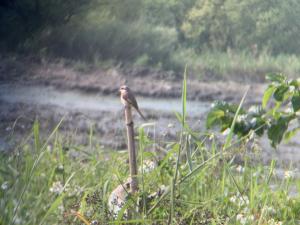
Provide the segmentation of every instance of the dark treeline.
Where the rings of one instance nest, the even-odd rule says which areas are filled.
[[[173,67],[172,56],[181,51],[192,49],[197,54],[207,51],[225,52],[229,50],[240,51],[248,51],[257,55],[263,51],[273,55],[282,54],[300,54],[300,1],[296,0],[191,0],[79,0],[5,0],[0,2],[0,33],[1,37],[0,46],[2,51],[32,52],[60,57],[90,61],[111,59],[119,61],[136,62],[154,65],[161,64],[167,67]]]

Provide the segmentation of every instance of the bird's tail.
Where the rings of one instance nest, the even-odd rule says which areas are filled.
[[[144,120],[146,121],[146,118],[145,117],[138,108],[136,110],[143,119]]]

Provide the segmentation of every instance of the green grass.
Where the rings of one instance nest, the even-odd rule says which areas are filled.
[[[177,140],[163,144],[167,151],[166,155],[162,158],[157,157],[156,153],[152,151],[155,141],[147,136],[145,131],[147,124],[138,128],[139,166],[146,160],[158,161],[158,165],[151,172],[143,172],[139,174],[139,193],[135,195],[129,195],[127,202],[117,216],[111,214],[108,208],[108,198],[113,189],[127,180],[129,172],[126,152],[103,151],[93,144],[93,137],[92,127],[88,138],[90,140],[88,146],[72,146],[69,141],[59,131],[59,123],[46,140],[40,137],[39,122],[35,122],[29,137],[17,147],[14,152],[7,154],[2,153],[0,160],[0,182],[1,186],[0,195],[0,224],[88,224],[95,219],[100,224],[124,224],[126,219],[124,215],[126,210],[131,211],[131,218],[125,223],[140,224],[281,224],[298,224],[300,220],[300,201],[299,194],[293,198],[289,195],[291,186],[296,186],[300,192],[300,181],[290,176],[280,179],[274,175],[275,160],[268,166],[253,163],[247,155],[246,146],[247,137],[237,142],[232,140],[232,133],[229,133],[224,144],[215,144],[221,142],[211,133],[191,129],[186,122],[186,97],[187,93],[185,72],[183,85],[182,104],[182,114],[177,113],[178,121],[182,126]],[[149,195],[164,187],[164,192],[150,200]],[[241,157],[243,161],[238,165],[234,163],[235,157]],[[246,97],[246,93],[240,104],[240,107]]]
[[[166,70],[181,71],[188,65],[191,73],[195,74],[196,77],[200,79],[215,81],[221,79],[225,80],[252,81],[261,81],[265,79],[265,74],[270,72],[287,74],[286,75],[291,78],[297,78],[300,71],[300,57],[296,55],[286,54],[272,55],[267,52],[262,52],[255,56],[249,51],[233,51],[221,52],[217,51],[196,53],[193,49],[179,48],[163,61],[159,61],[157,64],[150,63],[149,56],[144,54],[140,56],[134,61],[128,61],[125,63],[126,67],[147,67],[156,68],[162,70]],[[96,58],[92,61],[82,61],[78,60],[73,62],[73,66],[76,70],[88,72],[92,68],[110,68],[118,64],[118,60],[101,60]]]
[[[208,79],[215,80],[220,78],[227,79],[252,80],[263,80],[266,73],[271,71],[283,73],[291,77],[297,77],[300,71],[300,63],[299,56],[286,54],[280,54],[276,56],[272,55],[267,52],[263,52],[255,56],[250,52],[244,51],[233,51],[235,50],[224,52],[213,51],[211,52],[207,51],[199,54],[192,49],[178,49],[178,51],[172,54],[171,61],[174,67],[184,68],[184,63],[188,64],[190,69],[201,79]]]
[[[235,147],[230,145],[222,151],[218,148],[214,151],[206,147],[195,132],[191,133],[184,128],[182,142],[173,142],[168,145],[169,154],[159,162],[159,166],[149,173],[144,173],[139,177],[140,183],[140,192],[139,197],[144,200],[140,210],[132,220],[142,224],[240,224],[247,220],[249,224],[267,224],[272,219],[290,224],[296,224],[300,219],[300,199],[289,197],[289,188],[293,185],[300,187],[300,182],[291,178],[279,180],[273,175],[274,163],[267,167],[256,165],[252,166],[246,157],[240,168],[232,162],[232,158],[242,150],[243,146]],[[1,200],[1,224],[82,224],[74,212],[79,212],[87,221],[98,220],[100,224],[117,223],[107,209],[107,201],[109,194],[121,181],[125,181],[129,172],[126,163],[127,154],[118,152],[106,152],[96,149],[92,152],[84,151],[89,147],[79,146],[65,150],[65,140],[60,137],[59,130],[55,132],[50,142],[38,142],[38,128],[34,128],[35,144],[25,144],[11,154],[1,156],[1,174],[0,181],[2,185],[0,194]],[[165,194],[151,201],[144,197],[156,191],[162,185],[167,186]],[[149,148],[154,143],[143,133],[138,137],[142,142],[139,146],[143,149]],[[179,150],[184,153],[189,144],[191,148],[191,159],[187,161],[178,156]],[[139,155],[143,155],[142,160],[153,160],[155,155],[140,149]],[[130,196],[133,200],[127,207],[132,210],[137,196]],[[270,183],[279,185],[275,191],[270,188]],[[80,156],[74,157],[74,151],[79,151]],[[45,143],[46,148],[34,147]]]

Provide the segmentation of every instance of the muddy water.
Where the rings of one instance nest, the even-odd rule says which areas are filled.
[[[10,103],[21,103],[43,105],[50,105],[58,107],[62,107],[65,109],[75,110],[108,111],[114,112],[120,110],[122,106],[117,95],[115,96],[92,95],[80,93],[80,92],[71,90],[65,91],[58,90],[52,87],[36,86],[26,86],[6,84],[2,84],[0,87],[0,100]],[[139,106],[144,110],[148,109],[158,111],[169,113],[176,112],[174,111],[180,112],[182,108],[180,100],[174,99],[157,99],[141,97],[138,97]],[[210,104],[206,102],[194,101],[187,101],[187,110],[190,115],[202,114],[208,110]]]

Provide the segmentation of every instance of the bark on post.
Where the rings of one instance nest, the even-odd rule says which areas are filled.
[[[136,154],[134,138],[134,124],[132,118],[132,114],[131,107],[128,102],[125,105],[125,120],[127,128],[127,138],[128,146],[129,160],[130,174],[131,178],[130,185],[130,190],[132,194],[136,193],[138,189],[137,170],[137,165]]]

